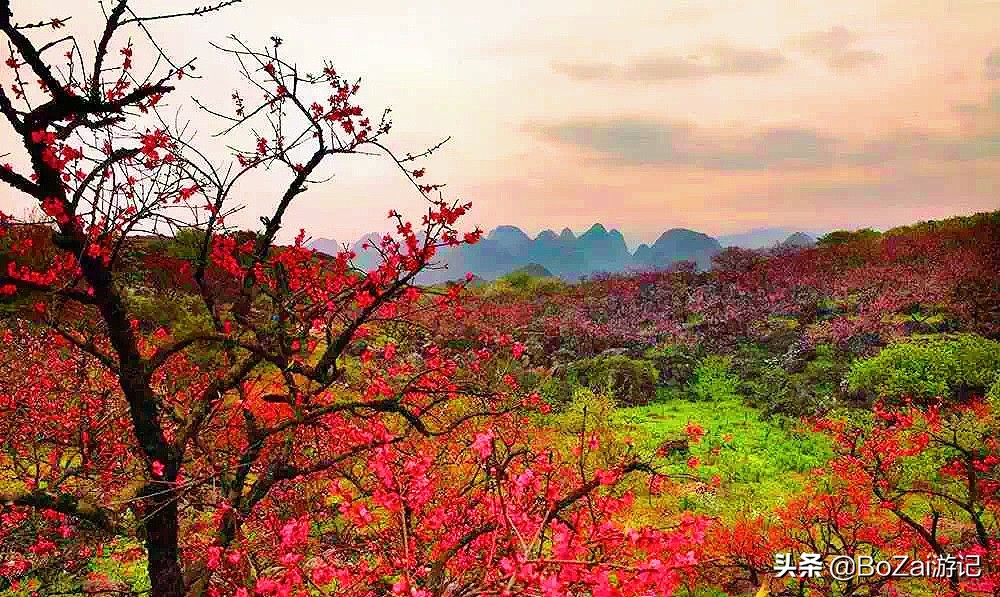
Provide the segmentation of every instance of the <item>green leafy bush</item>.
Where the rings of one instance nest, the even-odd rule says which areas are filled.
[[[936,398],[961,399],[973,393],[983,394],[994,384],[1000,370],[1000,343],[972,334],[915,338],[887,346],[876,356],[854,362],[846,378],[850,391],[868,394],[882,399],[910,397],[917,400],[927,401]]]
[[[839,230],[833,231],[817,239],[817,246],[821,247],[825,247],[845,244],[861,240],[870,240],[879,238],[882,234],[878,231],[870,228],[866,228],[854,231],[844,230]]]
[[[693,375],[701,356],[697,348],[683,344],[665,344],[650,349],[645,352],[644,357],[649,360],[657,371],[659,385],[680,389],[685,387]]]
[[[634,359],[624,356],[612,355],[614,356],[600,356],[573,362],[567,367],[566,380],[573,385],[589,388],[598,393],[605,392],[614,397],[619,404],[629,406],[649,403],[656,396],[657,371],[649,361]]]
[[[615,410],[615,399],[605,394],[586,388],[577,387],[572,391],[571,398],[564,409],[557,417],[557,425],[562,431],[574,435],[586,430],[592,431],[610,421]]]
[[[1000,412],[1000,375],[997,375],[996,379],[987,393],[985,397],[987,402],[995,411]]]
[[[1000,375],[997,375],[996,379],[986,394],[986,398],[990,400],[995,400],[1000,401]]]
[[[537,389],[538,393],[546,403],[555,408],[560,409],[566,406],[572,398],[574,389],[573,385],[570,381],[563,377],[547,377],[539,385]]]
[[[784,354],[765,358],[761,356],[759,350],[742,350],[739,371],[741,377],[740,392],[747,397],[748,403],[761,409],[763,416],[786,415],[794,417],[812,416],[824,413],[836,405],[840,382],[849,367],[849,353],[838,350],[828,344],[820,344],[809,350],[789,351]]]
[[[528,271],[520,270],[506,275],[485,286],[482,292],[485,297],[515,296],[523,298],[530,298],[540,295],[553,294],[565,289],[568,285],[559,278],[549,275],[536,275]]]
[[[740,381],[738,377],[732,370],[732,360],[729,356],[709,355],[700,361],[687,385],[688,392],[693,399],[700,400],[723,400],[738,396]]]
[[[183,228],[178,230],[173,239],[166,241],[165,249],[167,254],[174,257],[191,261],[196,261],[201,254],[205,239],[205,231],[193,228]]]
[[[814,383],[808,373],[790,373],[779,367],[765,369],[760,378],[744,382],[741,386],[742,391],[746,393],[749,404],[760,408],[762,417],[768,418],[780,415],[793,417],[814,416],[826,412],[836,404],[832,385],[827,382]]]

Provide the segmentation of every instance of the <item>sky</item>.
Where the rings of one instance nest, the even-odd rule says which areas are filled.
[[[252,45],[264,45],[272,34],[284,39],[284,55],[309,70],[331,60],[339,72],[363,78],[360,99],[373,115],[391,106],[394,126],[386,142],[398,153],[417,152],[449,135],[452,139],[426,163],[429,181],[447,183],[446,194],[474,203],[466,226],[517,225],[532,235],[546,228],[584,230],[596,222],[621,230],[632,246],[653,240],[667,228],[687,227],[718,236],[771,225],[808,230],[890,226],[1000,208],[1000,3],[995,0],[744,0],[660,0],[492,2],[462,0],[331,2],[324,0],[247,1],[210,17],[155,24],[153,31],[177,58],[196,57],[200,78],[178,88],[172,100],[206,137],[222,127],[195,110],[188,98],[224,103],[239,82],[231,60],[210,46],[233,32]],[[301,196],[286,215],[285,240],[304,227],[310,235],[348,241],[389,227],[386,212],[394,208],[419,218],[422,201],[386,157],[347,157],[330,167],[334,178]],[[16,21],[72,16],[68,30],[80,39],[95,39],[102,16],[96,2],[12,0]],[[288,176],[279,173],[240,189],[242,224],[256,226]],[[140,15],[188,5],[182,0],[133,2]],[[23,210],[24,199],[0,190],[1,211]],[[9,130],[1,130],[0,153],[18,152]]]

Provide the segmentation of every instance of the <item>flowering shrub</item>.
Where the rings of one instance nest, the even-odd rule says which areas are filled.
[[[437,149],[398,157],[387,145],[388,111],[373,119],[356,101],[359,87],[326,63],[309,75],[284,58],[280,37],[257,49],[233,36],[224,50],[246,83],[228,109],[195,104],[220,120],[233,153],[227,166],[176,123],[169,100],[195,67],[172,58],[159,43],[147,44],[149,76],[126,32],[147,34],[146,21],[211,15],[235,2],[145,17],[120,0],[110,8],[91,63],[71,50],[66,68],[47,60],[54,48],[75,38],[32,41],[64,21],[20,25],[5,4],[0,23],[13,55],[6,63],[15,95],[0,89],[0,113],[24,140],[26,172],[0,167],[0,181],[38,203],[38,221],[20,221],[0,213],[2,247],[0,349],[0,579],[15,592],[64,587],[68,593],[120,590],[119,581],[88,573],[90,559],[104,557],[103,545],[128,545],[115,559],[130,568],[145,564],[151,596],[298,596],[320,591],[345,595],[572,594],[631,596],[673,592],[695,565],[708,521],[686,514],[664,526],[622,524],[621,517],[636,497],[618,486],[636,475],[660,477],[652,461],[627,447],[603,453],[589,425],[579,429],[582,450],[562,449],[527,416],[546,407],[538,395],[524,390],[508,366],[525,358],[526,344],[507,333],[482,333],[471,346],[448,348],[423,321],[461,322],[471,313],[462,301],[465,283],[429,290],[414,283],[443,249],[478,242],[481,231],[458,228],[471,204],[449,199],[415,162]],[[426,212],[415,223],[390,210],[392,233],[379,239],[377,265],[361,270],[350,250],[328,257],[306,248],[304,230],[286,247],[276,242],[288,209],[303,198],[329,160],[363,151],[385,155],[426,202]],[[226,219],[243,207],[234,200],[251,173],[268,171],[288,184],[260,216],[258,231],[233,231]],[[500,307],[485,321],[495,324],[520,314]]]

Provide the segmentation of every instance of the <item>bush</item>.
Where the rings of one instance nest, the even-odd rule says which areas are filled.
[[[183,228],[178,230],[173,239],[166,241],[165,252],[172,257],[191,261],[195,261],[200,256],[205,237],[205,231],[193,228]]]
[[[832,345],[822,344],[815,347],[815,357],[806,363],[803,373],[805,379],[819,391],[824,394],[834,394],[847,367],[847,357],[842,353],[838,353]]]
[[[983,394],[994,384],[1000,370],[1000,343],[972,334],[918,338],[889,345],[874,357],[856,361],[852,365],[846,379],[849,389],[853,392],[862,392],[882,399],[907,397],[926,402],[938,397],[959,401],[971,394]]]
[[[1000,401],[1000,375],[998,375],[995,380],[991,387],[986,394],[986,398],[991,401]]]
[[[997,375],[996,379],[989,390],[987,392],[985,397],[988,404],[994,412],[1000,412],[1000,375]]]
[[[659,385],[679,389],[684,388],[693,375],[700,358],[698,348],[682,344],[665,344],[645,351],[644,357],[651,362],[657,372]]]
[[[763,372],[760,378],[742,383],[741,387],[748,397],[748,403],[761,409],[761,416],[767,419],[780,415],[795,417],[812,416],[820,415],[828,411],[836,405],[833,385],[825,381],[817,382],[809,371],[801,373],[790,373],[780,367],[770,367]]]
[[[482,291],[484,297],[491,298],[511,295],[525,299],[537,297],[539,295],[548,295],[560,292],[567,287],[566,283],[559,278],[551,275],[536,275],[529,271],[513,271],[485,286]]]
[[[572,391],[570,400],[563,411],[558,416],[558,427],[564,432],[570,434],[578,434],[582,431],[593,431],[610,421],[615,408],[616,401],[611,397],[600,392],[595,392],[588,388],[577,387]]]
[[[760,408],[764,417],[782,414],[794,417],[811,416],[822,414],[835,406],[840,381],[848,367],[849,353],[843,352],[828,344],[820,344],[813,347],[796,343],[784,354],[773,356],[756,346],[745,346],[738,354],[739,372],[741,379],[740,390],[750,405]]]
[[[569,403],[573,396],[574,387],[570,381],[564,378],[558,377],[548,377],[542,382],[538,388],[539,394],[545,402],[554,408],[562,409]]]
[[[712,400],[717,401],[737,397],[740,381],[738,377],[732,370],[732,359],[726,356],[710,355],[700,361],[687,385],[688,392],[693,399],[700,400]]]
[[[598,393],[605,392],[614,397],[620,405],[628,406],[648,404],[656,396],[657,373],[651,362],[615,355],[613,356],[600,356],[573,362],[567,367],[566,381],[572,384],[588,388]]]
[[[878,231],[870,228],[866,228],[855,231],[841,230],[833,231],[819,238],[816,243],[818,247],[824,247],[840,245],[858,241],[866,241],[879,238],[882,234]]]

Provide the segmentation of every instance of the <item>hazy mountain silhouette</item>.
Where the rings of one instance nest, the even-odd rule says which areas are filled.
[[[536,263],[531,263],[518,268],[510,273],[523,273],[535,277],[551,277],[553,275],[548,269],[541,265]]]
[[[705,234],[687,229],[678,228],[665,231],[652,246],[643,244],[638,247],[632,259],[636,266],[643,269],[662,268],[668,266],[675,261],[688,260],[693,261],[702,269],[708,269],[711,265],[711,258],[722,249],[719,241]]]
[[[417,279],[418,283],[431,284],[462,278],[466,272],[473,272],[477,277],[490,280],[529,266],[531,271],[547,272],[571,281],[597,273],[664,268],[676,261],[693,260],[703,269],[710,267],[711,256],[722,250],[719,242],[708,235],[687,229],[669,229],[651,246],[641,245],[633,255],[628,249],[623,236],[618,230],[609,230],[598,222],[578,237],[567,227],[558,234],[551,230],[542,231],[533,239],[516,226],[500,226],[490,231],[478,244],[441,248],[435,260],[448,268],[425,271]],[[375,267],[381,258],[374,247],[364,251],[363,244],[376,245],[380,242],[380,235],[372,233],[357,241],[351,248],[357,255],[354,265],[366,271]],[[317,239],[309,246],[325,253],[340,251],[340,245],[329,239]]]
[[[529,236],[517,227],[509,226],[500,226],[494,229],[487,235],[486,239],[494,242],[498,247],[508,251],[513,255],[518,256],[527,252],[531,241]]]
[[[628,250],[624,238],[620,232],[616,230],[607,231],[602,224],[594,224],[590,229],[577,239],[577,244],[583,252],[589,271],[621,272],[632,264],[632,256]]]
[[[307,246],[320,252],[333,256],[340,252],[342,249],[342,245],[332,238],[317,238],[309,242]]]
[[[749,230],[741,233],[719,236],[718,240],[723,247],[738,247],[752,249],[769,248],[780,244],[790,236],[800,232],[798,229],[783,227],[763,227]],[[804,233],[816,238],[822,236],[825,232],[814,232]]]
[[[815,245],[815,235],[784,228],[759,228],[744,233],[721,236],[717,239],[703,233],[683,228],[666,230],[652,245],[642,244],[633,253],[628,250],[623,235],[618,231],[596,223],[579,236],[567,227],[558,233],[546,229],[533,238],[516,226],[504,225],[491,230],[478,244],[440,248],[435,260],[445,267],[422,272],[416,282],[423,284],[432,284],[461,279],[470,271],[483,280],[493,280],[515,271],[545,272],[572,281],[598,273],[658,269],[665,268],[678,261],[693,260],[701,270],[711,268],[711,258],[727,246],[740,246],[746,248],[773,248],[806,247]],[[368,271],[376,267],[381,260],[378,249],[382,237],[376,233],[369,233],[350,246],[357,255],[354,261],[356,267]],[[308,245],[322,253],[337,254],[343,247],[333,239],[317,238]]]
[[[376,268],[382,261],[379,251],[382,236],[376,233],[368,233],[353,244],[351,249],[356,255],[354,262],[355,266],[365,271],[370,271]]]
[[[780,244],[781,247],[792,248],[802,248],[814,246],[816,242],[815,238],[808,234],[801,232],[797,232],[790,235],[784,240]]]

